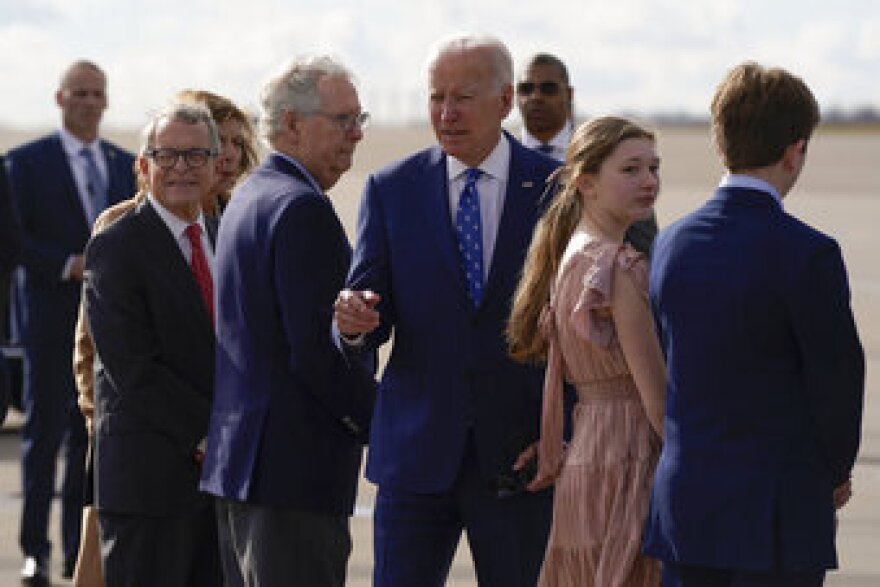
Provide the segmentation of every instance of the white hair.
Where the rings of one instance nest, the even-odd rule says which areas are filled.
[[[426,71],[430,75],[440,58],[451,53],[460,53],[483,49],[488,51],[490,59],[489,63],[492,73],[492,80],[495,90],[500,92],[504,87],[513,84],[513,62],[510,52],[504,43],[494,36],[488,35],[466,34],[459,34],[441,40],[433,46],[426,61]]]
[[[201,104],[172,102],[172,103],[153,115],[141,133],[141,142],[139,154],[143,157],[154,143],[159,124],[165,120],[193,124],[205,123],[209,134],[210,149],[214,155],[219,153],[220,144],[218,128],[208,108]]]
[[[321,109],[321,98],[317,87],[323,77],[342,77],[354,85],[353,74],[336,58],[329,55],[305,55],[294,58],[265,83],[260,95],[260,108],[259,129],[261,137],[268,145],[282,129],[285,112],[294,112],[300,114],[312,114]]]

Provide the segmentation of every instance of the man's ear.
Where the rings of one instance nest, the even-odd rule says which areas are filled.
[[[806,156],[806,150],[807,142],[805,139],[801,139],[787,146],[783,153],[783,162],[784,168],[788,171],[799,171]]]

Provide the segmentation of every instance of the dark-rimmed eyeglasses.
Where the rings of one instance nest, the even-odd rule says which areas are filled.
[[[553,81],[546,81],[538,83],[534,82],[526,81],[524,82],[519,82],[516,87],[517,94],[524,96],[530,96],[537,88],[544,96],[554,96],[558,94],[562,88],[562,86],[559,82]]]
[[[368,112],[363,112],[356,114],[332,114],[318,111],[313,114],[322,116],[332,121],[344,132],[350,132],[356,129],[363,130],[369,125],[370,116]]]
[[[188,168],[199,168],[205,166],[207,163],[216,153],[210,149],[204,148],[194,148],[181,150],[170,148],[153,148],[145,152],[145,155],[153,160],[159,168],[168,169],[175,167],[178,160],[182,157]]]

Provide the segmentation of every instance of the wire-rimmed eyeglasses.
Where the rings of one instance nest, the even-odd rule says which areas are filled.
[[[368,112],[361,112],[357,114],[332,114],[318,111],[313,113],[324,117],[332,121],[344,132],[350,132],[356,129],[363,130],[369,125],[370,116]]]

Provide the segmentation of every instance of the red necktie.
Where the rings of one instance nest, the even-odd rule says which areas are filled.
[[[185,230],[185,233],[189,240],[192,248],[191,263],[191,269],[193,273],[200,290],[207,309],[211,318],[212,324],[214,323],[214,306],[213,283],[210,270],[202,247],[201,236],[201,227],[197,224],[189,224]]]

